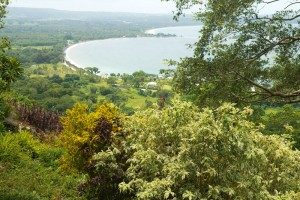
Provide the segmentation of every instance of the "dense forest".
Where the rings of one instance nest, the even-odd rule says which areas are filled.
[[[6,7],[10,1],[0,0],[1,43],[0,62],[0,199],[6,200],[73,199],[125,200],[134,199],[186,199],[190,200],[203,199],[227,200],[236,199],[300,199],[300,110],[299,19],[298,1],[286,1],[286,6],[275,12],[264,14],[260,10],[282,0],[268,1],[255,0],[209,1],[202,2],[200,8],[193,16],[183,14],[187,8],[200,5],[199,1],[176,1],[177,10],[173,15],[159,15],[124,13],[78,12],[39,9]],[[126,74],[114,73],[100,76],[98,68],[92,66],[81,69],[64,61],[64,50],[71,44],[83,41],[122,37],[156,37],[145,34],[145,30],[153,28],[199,24],[203,25],[193,56],[169,63],[176,66],[175,70],[162,69],[159,74],[148,74],[143,71]]]

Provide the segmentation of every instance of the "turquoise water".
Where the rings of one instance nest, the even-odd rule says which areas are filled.
[[[91,41],[77,44],[70,47],[66,50],[66,59],[73,64],[80,68],[91,67],[96,67],[100,69],[101,74],[118,73],[126,73],[130,74],[136,71],[141,70],[150,73],[158,74],[160,69],[164,69],[173,68],[166,65],[165,60],[167,59],[178,60],[182,57],[193,55],[193,50],[186,45],[190,44],[194,44],[197,40],[199,34],[200,26],[188,26],[184,27],[172,27],[149,30],[145,32],[155,34],[161,33],[170,34],[175,34],[179,37],[148,37],[126,38],[119,38]]]

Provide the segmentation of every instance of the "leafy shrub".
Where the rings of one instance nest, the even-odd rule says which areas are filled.
[[[38,156],[38,151],[40,144],[38,140],[33,137],[33,135],[28,132],[24,131],[15,134],[9,133],[4,134],[0,134],[0,161],[15,163],[19,161],[21,159],[22,153],[24,153],[28,155],[32,158],[37,158]]]
[[[205,109],[201,112],[195,107],[189,103],[183,103],[175,102],[173,107],[168,107],[162,110],[152,109],[136,113],[125,123],[124,128],[128,135],[125,145],[128,158],[127,162],[129,166],[126,172],[127,181],[120,183],[121,192],[131,193],[137,199],[245,199],[273,199],[286,196],[291,197],[296,196],[300,186],[300,152],[292,150],[290,142],[279,136],[265,136],[259,132],[261,128],[246,119],[253,111],[247,108],[240,110],[230,104],[226,104],[215,110]],[[102,164],[101,158],[97,165]]]
[[[78,197],[78,193],[76,190],[76,185],[78,182],[79,177],[73,176],[63,176],[56,171],[57,164],[55,160],[60,157],[62,153],[62,149],[52,147],[47,144],[43,144],[30,133],[25,131],[22,131],[18,133],[12,133],[0,134],[0,199],[6,200],[47,199],[83,199]]]
[[[51,148],[44,148],[39,151],[39,158],[40,162],[42,162],[45,167],[51,167],[55,169],[58,168],[59,164],[58,166],[57,160],[63,155],[63,150],[61,148],[57,148],[53,147]]]
[[[123,180],[124,182],[126,168],[128,167],[126,164],[126,155],[124,151],[120,146],[115,144],[113,145],[105,151],[101,151],[93,156],[93,164],[89,166],[91,171],[89,178],[83,183],[79,187],[80,192],[84,194],[89,199],[109,200],[116,199],[128,200],[132,199],[132,195],[125,193],[120,193],[118,186]]]
[[[0,133],[5,131],[6,129],[4,125],[4,121],[5,119],[8,115],[10,110],[10,106],[8,104],[2,96],[0,96]]]
[[[70,169],[82,172],[88,171],[88,166],[92,160],[92,156],[96,153],[106,149],[110,145],[112,141],[112,132],[117,132],[121,130],[120,121],[120,114],[118,109],[114,105],[105,103],[101,105],[96,108],[95,112],[88,113],[88,106],[84,104],[78,103],[71,110],[67,110],[66,116],[61,118],[61,121],[63,125],[63,130],[60,139],[62,146],[65,148],[66,152],[62,159],[60,161],[62,169],[70,170]]]
[[[100,87],[99,90],[100,90],[100,94],[104,96],[109,95],[107,94],[112,94],[117,90],[115,88],[109,87],[108,88],[104,87]]]
[[[88,109],[87,105],[77,103],[72,110],[67,110],[66,116],[61,119],[64,128],[60,137],[60,141],[65,149],[65,153],[61,159],[60,158],[61,169],[65,171],[72,171],[84,173],[88,175],[87,179],[79,186],[79,190],[88,197],[88,199],[96,198],[101,199],[115,199],[115,197],[119,195],[118,189],[118,185],[122,180],[123,175],[122,170],[118,168],[119,159],[104,153],[107,151],[114,145],[120,144],[119,139],[118,138],[122,130],[121,123],[121,115],[118,108],[117,108],[112,104],[105,103],[97,107],[95,111],[88,113]],[[95,159],[98,160],[99,156],[104,159],[104,164],[95,163]],[[94,157],[97,152],[98,154]]]
[[[106,100],[108,100],[108,101],[113,103],[117,105],[121,105],[120,104],[127,101],[127,98],[124,94],[120,93],[116,93],[112,94],[106,95]]]
[[[0,161],[9,162],[7,161],[14,163],[18,161],[19,161],[19,154],[20,148],[15,141],[13,137],[10,137],[10,135],[0,134]]]
[[[53,147],[43,144],[30,133],[26,131],[22,131],[18,133],[12,133],[0,134],[0,161],[8,162],[12,163],[16,163],[20,161],[24,155],[33,159],[37,159],[46,167],[50,167],[57,168],[58,166],[56,160],[62,156],[63,152],[62,148]]]

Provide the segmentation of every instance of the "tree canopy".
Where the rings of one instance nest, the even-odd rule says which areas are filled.
[[[0,41],[0,92],[6,89],[9,85],[12,82],[18,77],[22,74],[22,69],[19,62],[16,58],[5,55],[6,50],[10,48],[10,44],[8,40],[6,38],[2,38]],[[0,0],[0,28],[3,28],[4,26],[3,18],[5,17],[6,11],[5,9],[9,2],[8,0]]]
[[[197,19],[203,23],[199,39],[195,46],[194,56],[183,58],[177,65],[177,70],[175,75],[176,89],[182,93],[194,95],[198,104],[216,104],[216,100],[236,102],[271,102],[294,103],[300,102],[300,81],[299,77],[300,69],[300,56],[299,52],[300,44],[300,34],[299,21],[300,11],[299,7],[300,1],[282,0],[234,0],[230,1],[222,0],[209,0],[205,1],[197,0],[181,0],[176,2],[177,8],[175,18],[177,18],[185,11],[183,10],[193,6],[197,6],[199,10],[195,13]]]

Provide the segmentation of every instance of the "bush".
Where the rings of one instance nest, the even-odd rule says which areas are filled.
[[[1,95],[0,97],[0,133],[5,131],[6,129],[4,123],[5,118],[9,115],[10,107],[3,97]]]
[[[89,198],[87,199],[119,199],[118,185],[122,180],[123,175],[122,170],[116,163],[120,162],[119,156],[114,157],[113,155],[105,154],[113,145],[117,146],[120,144],[119,139],[122,129],[121,124],[122,118],[118,108],[117,108],[112,104],[105,103],[97,107],[95,111],[88,113],[88,109],[87,105],[77,103],[72,110],[67,110],[66,116],[61,119],[64,128],[60,138],[61,143],[66,152],[60,160],[61,169],[67,172],[72,171],[84,173],[88,175],[87,179],[79,186],[79,190]],[[96,163],[95,160],[99,160],[101,158],[105,159],[103,164]],[[93,154],[97,154],[95,158]],[[98,167],[105,167],[101,169]]]
[[[63,154],[63,150],[61,148],[57,148],[54,147],[50,148],[44,148],[40,150],[39,155],[39,161],[46,167],[51,167],[55,169],[57,169],[59,166],[57,162],[57,161]]]
[[[92,157],[94,154],[106,149],[111,144],[112,140],[112,133],[117,132],[121,130],[120,121],[121,116],[119,110],[112,104],[105,103],[101,105],[96,108],[95,112],[88,113],[88,106],[84,104],[76,103],[72,110],[66,110],[66,116],[61,118],[61,121],[63,125],[63,130],[60,136],[60,140],[63,147],[65,148],[66,152],[63,157],[60,161],[62,169],[83,172],[89,172],[88,167],[92,160]]]
[[[80,177],[72,176],[66,176],[58,173],[57,168],[56,159],[62,155],[62,149],[50,146],[42,143],[29,132],[22,131],[18,133],[12,133],[0,134],[0,199],[6,200],[47,199],[84,199],[79,197],[76,187]]]
[[[46,167],[50,167],[57,168],[57,164],[56,160],[62,156],[63,152],[62,148],[53,147],[43,144],[30,133],[26,131],[22,131],[18,133],[12,133],[0,134],[0,161],[12,163],[18,163],[24,156],[24,155],[33,159],[37,159]]]
[[[39,141],[32,136],[29,132],[23,131],[15,134],[9,133],[4,134],[0,134],[0,161],[15,163],[20,161],[19,160],[21,159],[22,153],[24,153],[28,155],[32,158],[37,158],[38,156]]]
[[[115,93],[116,89],[111,87],[108,88],[104,87],[100,87],[99,90],[100,90],[100,94],[104,96],[106,96],[106,95]]]
[[[127,162],[129,166],[126,172],[127,181],[121,182],[120,187],[121,191],[132,194],[135,199],[242,199],[271,199],[297,196],[300,186],[300,152],[292,150],[290,142],[279,136],[265,136],[259,132],[262,127],[258,127],[253,123],[246,120],[253,110],[247,108],[240,110],[230,104],[226,104],[215,110],[205,109],[201,112],[194,106],[189,103],[183,103],[175,102],[173,107],[168,107],[162,110],[152,109],[136,113],[125,123],[124,128],[128,135],[125,145],[128,158]],[[102,161],[97,163],[101,165]]]

